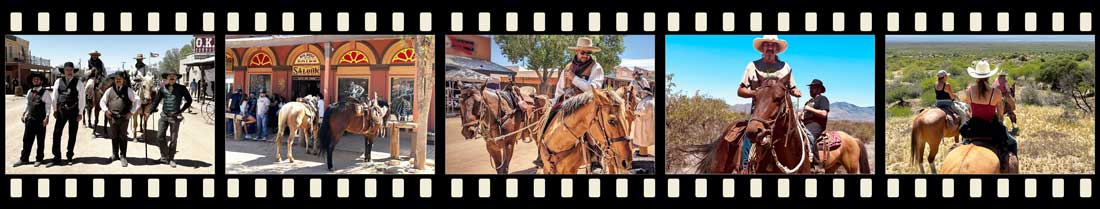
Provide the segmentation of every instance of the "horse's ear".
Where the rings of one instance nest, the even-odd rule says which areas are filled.
[[[597,102],[602,103],[609,103],[609,97],[605,91],[599,90],[594,90],[596,91],[592,91],[593,96],[596,100]]]
[[[786,86],[790,84],[791,72],[789,72],[780,80],[782,81],[784,86],[790,87],[792,86]]]

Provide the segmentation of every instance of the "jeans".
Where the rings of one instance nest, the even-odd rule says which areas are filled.
[[[266,139],[267,133],[268,133],[267,129],[268,125],[267,123],[268,121],[268,117],[269,116],[261,114],[263,115],[258,115],[258,125],[259,131],[258,138],[261,139]]]
[[[158,138],[161,139],[161,144],[160,149],[162,154],[162,158],[166,160],[170,161],[174,160],[174,155],[176,151],[179,130],[180,120],[176,120],[175,117],[171,117],[166,115],[167,114],[162,114],[159,121],[158,130]],[[171,129],[171,137],[166,136],[168,133],[170,127]]]

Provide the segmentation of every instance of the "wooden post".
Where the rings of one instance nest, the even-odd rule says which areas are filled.
[[[396,125],[392,123],[388,125],[389,131],[390,151],[392,160],[393,159],[399,159],[400,153],[400,135],[399,130]]]
[[[234,139],[240,141],[238,140],[242,140],[242,134],[243,130],[239,120],[241,118],[238,114],[226,113],[227,118],[232,121],[234,133]]]
[[[416,125],[414,133],[415,161],[414,165],[416,169],[424,169],[425,167],[428,118],[434,116],[428,115],[430,110],[435,79],[434,77],[435,47],[435,35],[419,35],[414,37],[416,62],[416,74],[414,82],[414,120]]]

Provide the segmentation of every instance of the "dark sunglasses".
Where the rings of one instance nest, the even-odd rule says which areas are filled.
[[[585,56],[593,54],[593,52],[589,51],[582,51],[578,53],[581,55],[585,55]]]

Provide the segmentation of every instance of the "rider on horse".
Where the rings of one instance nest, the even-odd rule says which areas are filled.
[[[966,90],[967,96],[962,100],[969,104],[972,117],[960,129],[960,134],[964,137],[963,144],[974,144],[980,146],[987,147],[997,154],[1000,159],[1001,169],[1013,171],[1017,168],[1008,168],[1009,162],[1015,162],[1017,150],[1017,144],[1015,138],[1007,129],[1001,120],[1003,113],[999,110],[998,105],[1002,105],[1003,96],[998,88],[990,88],[988,78],[997,73],[999,69],[990,69],[989,63],[983,60],[976,62],[976,67],[971,67],[967,69],[969,75],[975,79],[975,85],[971,86]]]
[[[561,71],[554,93],[555,97],[551,100],[553,104],[543,130],[546,130],[545,126],[548,126],[565,100],[579,94],[596,90],[602,87],[604,79],[603,67],[593,58],[593,53],[601,51],[601,49],[593,45],[595,45],[591,39],[587,37],[581,37],[577,39],[576,46],[568,48],[575,51],[575,55],[571,60]],[[540,165],[543,163],[539,160],[535,160],[535,164]]]
[[[811,97],[806,103],[803,108],[802,121],[811,139],[817,144],[824,138],[827,138],[825,132],[828,122],[828,114],[830,110],[829,100],[826,96],[822,95],[826,90],[822,81],[815,79],[809,85]],[[819,160],[817,146],[811,146],[813,157],[811,162],[818,171],[823,171],[824,166]],[[829,143],[827,143],[823,151],[830,151]]]
[[[757,74],[778,77],[790,76],[789,82],[790,89],[790,95],[797,97],[802,97],[801,93],[796,87],[791,68],[786,62],[779,60],[777,54],[782,53],[787,47],[787,41],[779,39],[777,35],[764,35],[763,37],[754,39],[753,46],[757,51],[763,53],[760,59],[750,62],[746,67],[738,88],[738,96],[744,98],[754,98],[756,89],[764,78],[758,78]],[[747,165],[749,160],[749,152],[752,145],[746,134],[743,138],[741,165]],[[741,166],[742,170],[746,170],[748,166]]]

